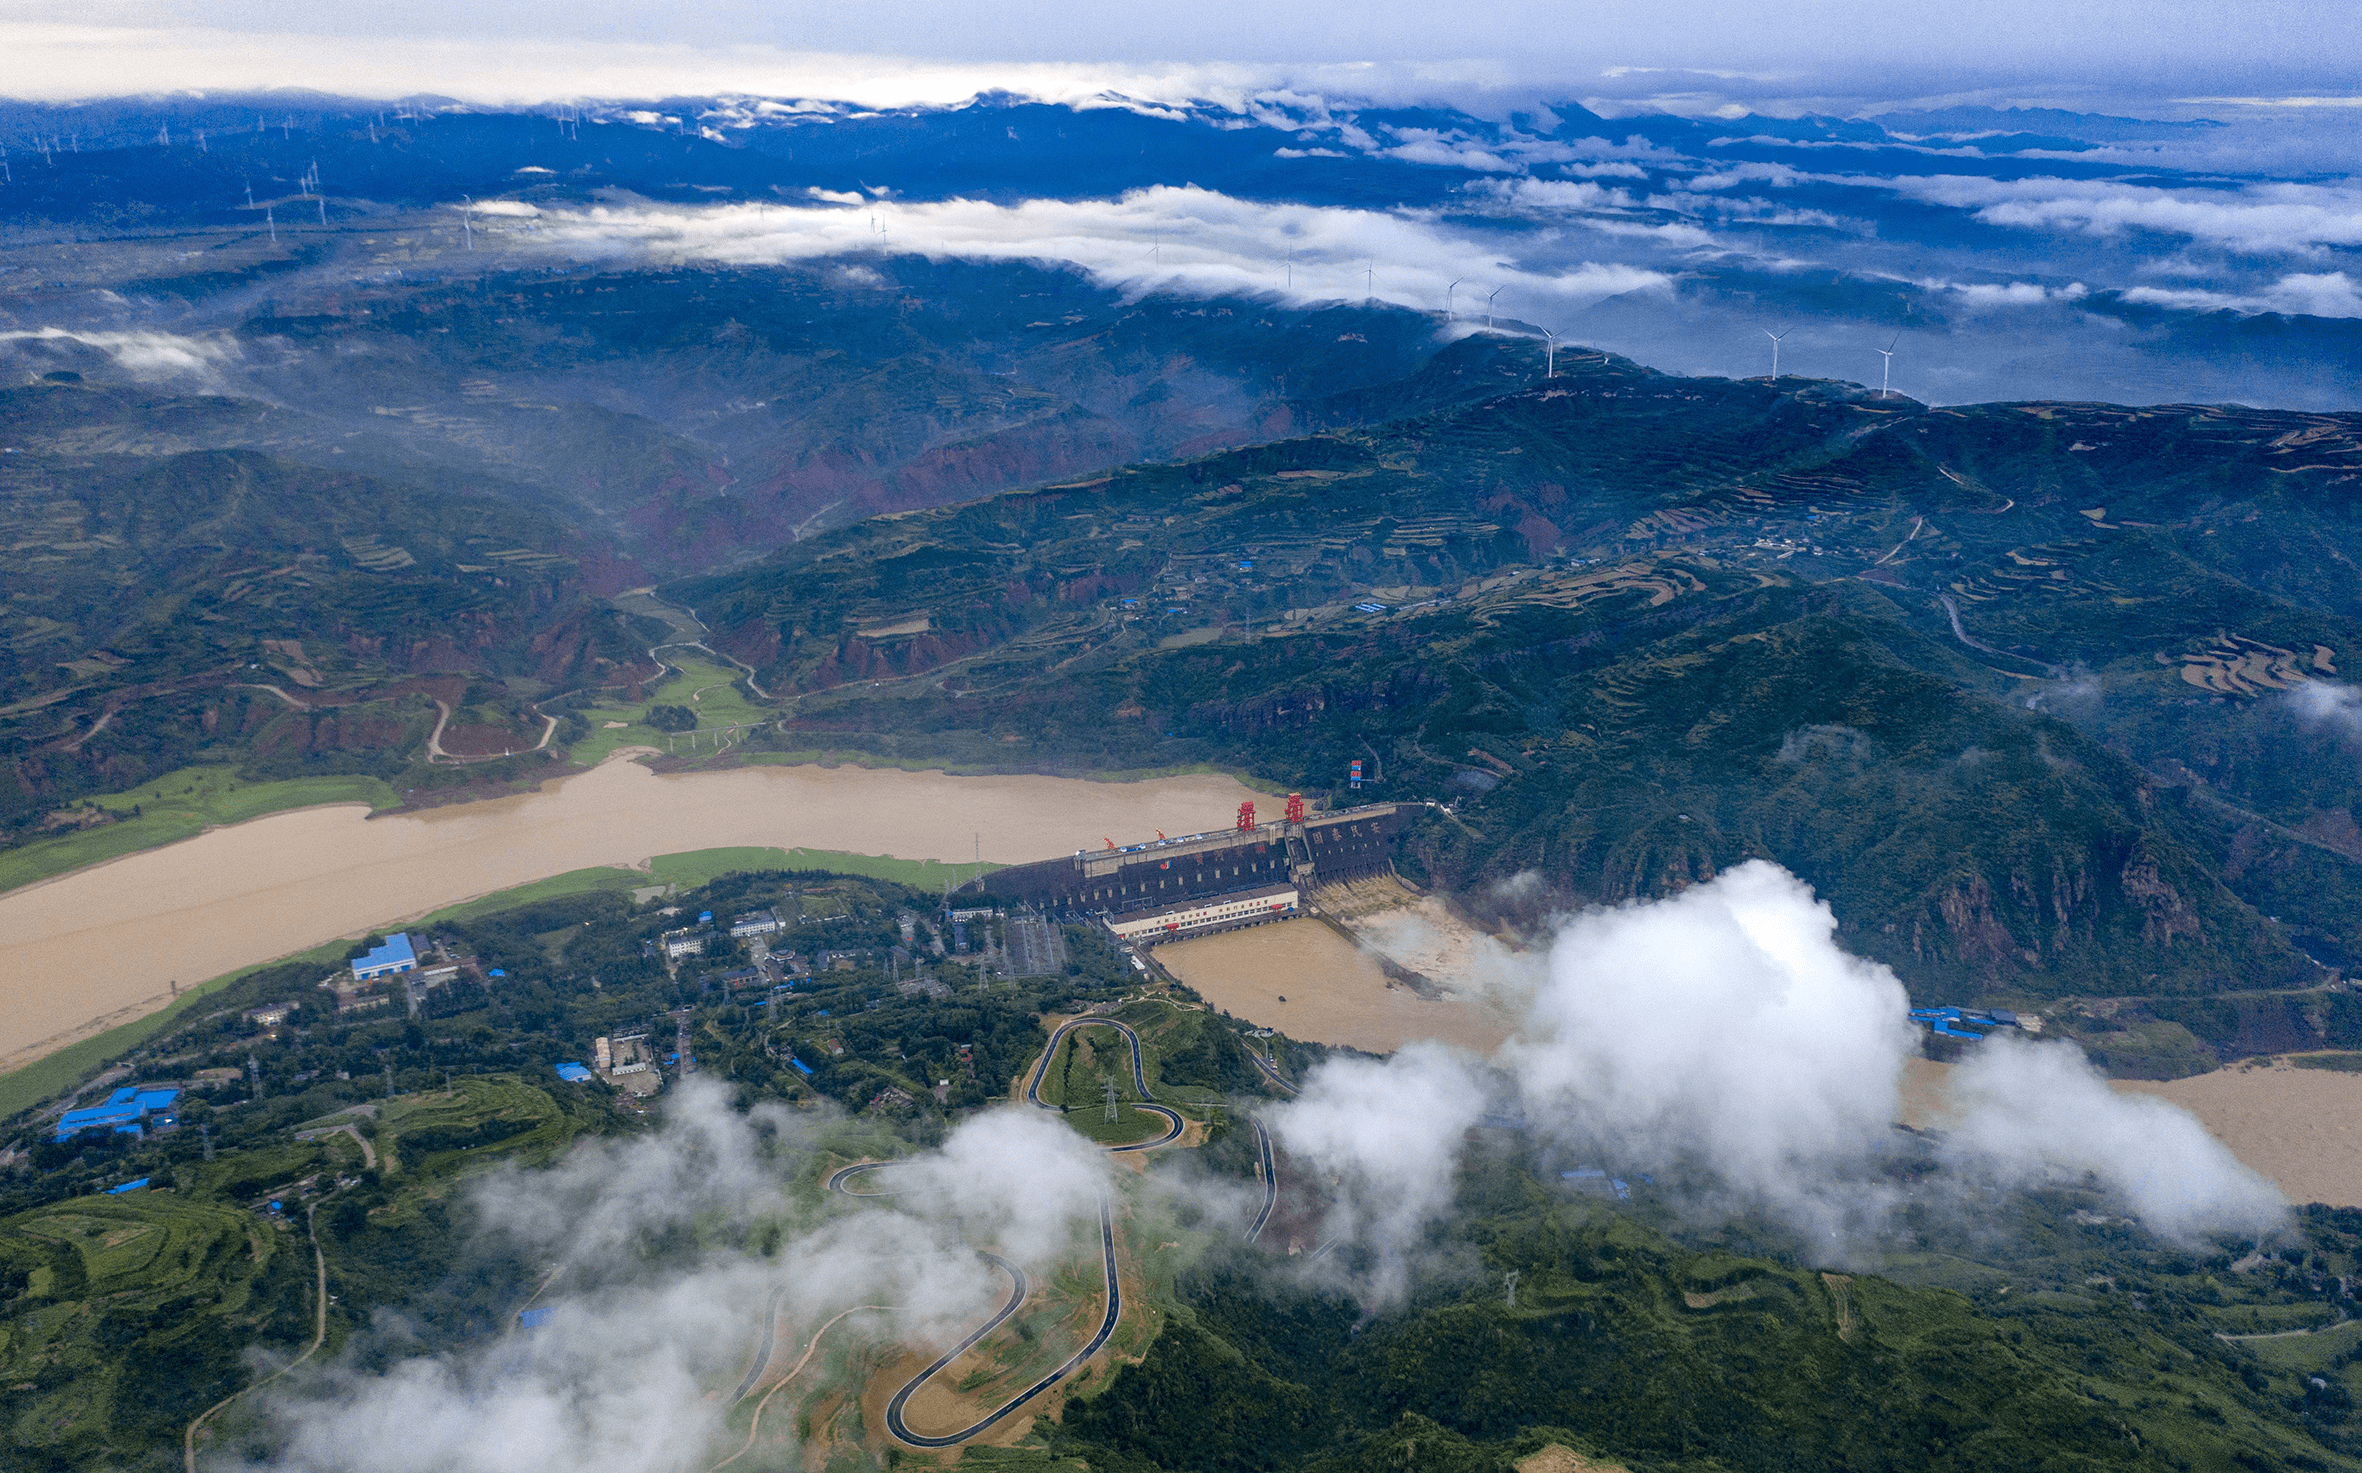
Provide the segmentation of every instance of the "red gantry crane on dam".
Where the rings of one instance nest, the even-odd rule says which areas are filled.
[[[1113,915],[1261,887],[1322,885],[1388,869],[1394,839],[1421,805],[1380,803],[1327,812],[1312,812],[1301,794],[1290,793],[1279,822],[1260,821],[1253,800],[1240,803],[1233,826],[1213,832],[1172,836],[1123,846],[1103,835],[1104,848],[1001,870],[975,886],[1011,901],[1043,910]]]

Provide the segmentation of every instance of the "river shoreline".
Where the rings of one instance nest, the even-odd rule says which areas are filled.
[[[337,802],[283,810],[33,882],[0,896],[0,1058],[17,1068],[88,1033],[102,1020],[154,1011],[182,987],[569,871],[600,867],[643,868],[654,856],[728,847],[804,848],[956,864],[1024,862],[1100,845],[1101,837],[1223,828],[1256,792],[1224,774],[1120,782],[845,766],[751,764],[669,775],[613,758],[525,793],[466,804],[373,813],[367,803]]]

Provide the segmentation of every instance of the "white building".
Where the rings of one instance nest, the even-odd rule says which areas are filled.
[[[1294,886],[1279,885],[1185,902],[1109,917],[1106,924],[1118,939],[1144,944],[1295,915],[1299,912],[1299,893]]]

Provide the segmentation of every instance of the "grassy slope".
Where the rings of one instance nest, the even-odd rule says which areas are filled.
[[[12,1441],[32,1468],[114,1465],[98,1451],[176,1442],[189,1417],[249,1379],[242,1357],[251,1346],[290,1346],[309,1332],[309,1258],[300,1216],[278,1231],[252,1209],[255,1199],[325,1167],[358,1170],[359,1151],[339,1134],[317,1143],[277,1143],[224,1151],[216,1161],[177,1165],[151,1189],[127,1195],[73,1198],[0,1220],[0,1268],[26,1273],[23,1293],[0,1331],[0,1377]],[[332,1314],[332,1343],[367,1317],[369,1303],[411,1288],[403,1272],[437,1260],[451,1182],[502,1161],[545,1160],[574,1136],[579,1125],[545,1090],[510,1075],[460,1078],[452,1090],[411,1093],[381,1103],[373,1129],[385,1177],[400,1188],[353,1204],[340,1233],[333,1200],[321,1213],[322,1234],[341,1311]]]
[[[672,647],[662,655],[678,669],[636,704],[609,698],[580,710],[592,731],[568,750],[572,759],[592,765],[622,746],[648,746],[685,755],[692,751],[692,733],[668,733],[646,723],[647,712],[655,705],[684,706],[696,711],[706,749],[713,749],[715,732],[759,725],[776,718],[777,712],[751,701],[738,683],[742,676],[735,668],[694,652]],[[743,740],[743,731],[734,731],[733,740]]]
[[[399,805],[400,795],[381,779],[359,775],[324,776],[265,782],[246,782],[230,767],[184,767],[132,789],[90,800],[117,818],[103,825],[0,852],[0,892],[76,869],[193,837],[208,828],[242,822],[276,812],[324,804],[363,803],[378,811]]]

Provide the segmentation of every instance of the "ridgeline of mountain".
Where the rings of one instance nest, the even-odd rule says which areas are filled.
[[[601,601],[630,586],[746,561],[830,525],[1169,456],[1466,399],[1518,380],[1525,370],[1496,340],[1435,354],[1432,321],[1388,308],[1293,311],[1250,300],[1127,302],[1064,271],[881,259],[777,270],[499,272],[452,281],[324,281],[316,262],[284,277],[251,260],[194,288],[211,329],[168,337],[17,334],[5,348],[39,376],[0,395],[0,513],[11,530],[0,674],[0,824],[21,839],[74,799],[124,790],[188,762],[229,762],[269,777],[360,771],[432,787],[452,774],[423,771],[438,693],[477,755],[531,746],[543,733],[533,702],[655,676],[645,649],[669,633],[619,617]],[[209,357],[198,381],[142,382],[112,356],[124,338]]]
[[[1349,759],[1366,759],[1376,795],[1451,800],[1411,845],[1433,878],[1465,896],[1532,869],[1569,903],[1655,896],[1759,855],[1805,875],[1836,908],[1848,946],[1890,963],[1923,995],[2208,994],[2305,987],[2354,955],[2356,760],[2345,727],[2311,721],[2290,693],[2361,658],[2349,487],[2362,469],[2361,419],[2218,408],[2032,404],[1935,410],[1832,383],[1680,379],[1596,358],[1509,393],[1396,421],[881,521],[803,543],[763,565],[679,585],[769,689],[795,694],[782,743],[928,759],[1089,769],[1215,761],[1338,797]]]

